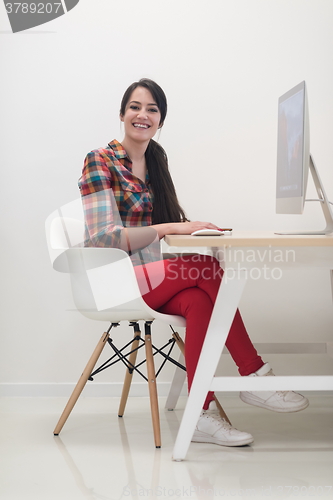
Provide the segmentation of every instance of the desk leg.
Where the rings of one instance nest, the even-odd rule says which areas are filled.
[[[246,271],[239,271],[235,272],[231,269],[225,271],[224,277],[221,283],[199,360],[184,413],[177,436],[173,452],[173,460],[180,461],[184,459],[188,450],[204,401],[209,390],[233,320],[246,282]]]

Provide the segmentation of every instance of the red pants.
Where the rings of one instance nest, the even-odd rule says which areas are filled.
[[[154,289],[142,297],[150,307],[163,313],[183,316],[186,320],[185,357],[189,391],[191,386],[215,301],[222,277],[223,271],[215,258],[203,255],[193,255],[164,260],[165,276],[163,282]],[[248,375],[259,369],[264,364],[254,347],[248,335],[238,309],[225,344],[238,367],[240,375]],[[142,265],[135,268],[139,284],[142,278]],[[210,391],[205,402],[204,408],[207,409],[210,401],[212,401],[214,395]],[[152,263],[147,266],[153,266],[158,264]]]

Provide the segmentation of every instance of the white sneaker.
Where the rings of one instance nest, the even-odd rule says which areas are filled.
[[[257,392],[240,392],[240,399],[244,402],[256,406],[268,409],[277,412],[296,412],[305,409],[309,404],[308,399],[300,394],[290,391],[259,391]],[[250,376],[274,376],[274,374],[269,364],[270,363],[265,363],[259,370],[249,375]]]
[[[209,405],[209,410],[204,410],[202,411],[192,438],[192,442],[212,443],[224,446],[243,446],[252,443],[254,440],[251,434],[244,432],[242,432],[231,426],[226,420],[221,417],[215,402],[213,400]]]

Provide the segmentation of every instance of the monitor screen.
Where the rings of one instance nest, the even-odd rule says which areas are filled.
[[[280,97],[278,111],[278,139],[277,160],[276,209],[277,213],[288,213],[290,214],[303,212],[306,187],[309,165],[309,125],[305,81],[298,85]]]

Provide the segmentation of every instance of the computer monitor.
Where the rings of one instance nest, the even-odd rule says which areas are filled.
[[[281,214],[300,214],[303,212],[309,165],[309,123],[307,95],[305,83],[304,81],[279,98],[278,115],[278,138],[277,161],[276,204],[276,212]]]
[[[326,220],[326,228],[320,231],[296,232],[287,234],[327,234],[333,232],[333,214],[312,158],[310,154],[309,112],[306,85],[304,80],[279,98],[278,111],[278,137],[277,160],[276,197],[276,214],[302,214],[306,200],[306,192],[309,170],[311,171],[317,192]]]

